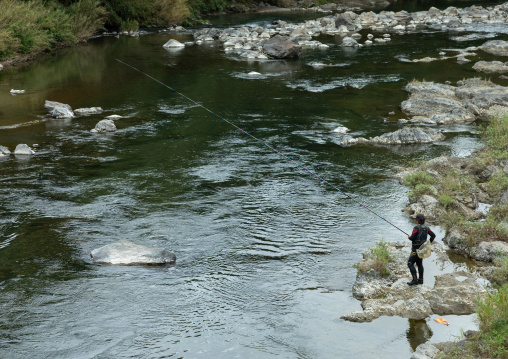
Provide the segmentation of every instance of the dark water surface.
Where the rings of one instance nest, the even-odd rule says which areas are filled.
[[[433,335],[432,323],[389,317],[363,324],[344,322],[339,316],[361,307],[350,293],[356,274],[353,265],[367,248],[380,240],[405,240],[404,234],[221,120],[163,86],[117,62],[117,58],[139,68],[242,127],[374,209],[408,232],[413,226],[401,210],[407,202],[407,190],[391,178],[391,168],[442,154],[465,156],[479,146],[475,125],[446,128],[446,140],[432,145],[388,148],[368,146],[338,147],[332,129],[344,124],[356,136],[370,137],[401,129],[399,104],[408,97],[403,87],[414,78],[443,82],[476,76],[470,65],[458,65],[454,59],[415,64],[400,59],[434,56],[443,49],[482,44],[483,40],[456,44],[447,33],[431,31],[410,35],[392,35],[393,42],[352,51],[342,50],[339,37],[320,38],[331,46],[327,51],[306,50],[298,61],[245,61],[226,56],[218,44],[194,45],[172,53],[161,48],[168,39],[191,40],[188,36],[165,35],[95,39],[86,45],[44,57],[25,66],[0,72],[0,144],[12,150],[19,143],[38,144],[36,155],[29,158],[11,156],[0,159],[0,358],[408,358],[416,346]],[[121,267],[93,265],[89,255],[90,250],[120,239],[171,249],[177,254],[177,264],[169,267]],[[63,121],[45,118],[44,99],[71,104],[73,108],[101,106],[106,112]],[[122,115],[114,135],[94,135],[89,132],[102,117],[113,114]],[[429,261],[429,274],[468,266],[461,262],[439,269]],[[314,60],[333,65],[318,70],[308,65]],[[26,89],[26,94],[11,97],[9,89]],[[261,72],[261,78],[249,78],[249,71]]]

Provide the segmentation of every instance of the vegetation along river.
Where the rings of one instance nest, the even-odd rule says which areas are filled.
[[[13,150],[18,143],[37,144],[36,154],[28,158],[10,156],[0,160],[0,358],[409,358],[416,346],[433,335],[424,322],[384,316],[371,323],[349,323],[339,317],[361,307],[350,291],[357,272],[352,266],[375,241],[405,241],[404,234],[254,140],[184,98],[115,60],[120,59],[138,68],[214,111],[317,173],[408,232],[413,224],[402,210],[407,201],[407,189],[391,178],[391,168],[444,154],[467,157],[478,145],[477,125],[445,127],[446,141],[415,147],[337,146],[333,129],[346,125],[354,136],[372,137],[400,129],[400,103],[408,97],[403,87],[413,79],[443,82],[478,76],[469,64],[458,65],[455,58],[427,63],[407,62],[453,48],[480,45],[484,38],[458,43],[450,33],[430,29],[413,34],[392,34],[392,42],[350,50],[342,49],[340,37],[320,37],[329,50],[305,49],[297,61],[246,61],[225,53],[221,45],[211,42],[171,52],[161,46],[171,38],[192,42],[192,35],[154,34],[137,37],[104,37],[91,40],[88,44],[45,56],[21,67],[0,71],[0,144]],[[172,250],[178,258],[175,266],[159,267],[94,265],[89,251],[121,239]],[[66,120],[48,119],[44,107],[44,100],[63,102],[75,108],[101,106],[105,113]],[[291,13],[211,18],[222,26],[267,25],[277,17],[291,21]],[[114,113],[122,116],[112,136],[89,133],[99,120]],[[505,39],[506,28],[484,28],[482,33]],[[332,65],[320,68],[309,66],[314,60]],[[12,96],[9,89],[24,89],[27,93]],[[306,19],[324,15],[306,11]],[[433,227],[441,242],[443,230]],[[459,261],[450,269],[467,266]],[[247,76],[253,70],[262,76]]]

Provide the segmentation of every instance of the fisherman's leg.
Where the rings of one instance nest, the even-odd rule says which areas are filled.
[[[414,285],[418,283],[417,280],[417,274],[414,264],[418,258],[415,252],[412,252],[411,255],[408,260],[408,266],[412,276],[412,281],[411,281],[406,284],[410,285]]]
[[[423,260],[422,258],[417,257],[416,263],[418,268],[418,284],[423,284],[424,273]]]

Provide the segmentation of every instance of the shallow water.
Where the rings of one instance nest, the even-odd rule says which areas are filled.
[[[150,35],[137,38],[97,38],[88,44],[49,55],[24,66],[0,72],[0,144],[13,150],[17,143],[38,144],[35,155],[29,158],[11,156],[0,160],[0,358],[273,358],[408,358],[415,347],[438,331],[431,320],[417,322],[387,316],[365,324],[343,322],[340,316],[361,306],[350,294],[356,273],[352,266],[376,240],[404,241],[405,235],[281,157],[193,103],[115,60],[120,59],[147,73],[241,127],[329,181],[408,232],[413,226],[402,209],[407,201],[407,189],[391,179],[391,168],[443,154],[466,156],[479,146],[476,125],[449,127],[444,142],[422,146],[384,147],[362,146],[343,148],[336,146],[333,129],[341,125],[351,128],[352,135],[370,137],[399,129],[398,119],[404,117],[397,106],[408,96],[402,87],[414,78],[442,82],[476,76],[470,64],[459,65],[452,59],[425,64],[405,63],[399,59],[435,56],[443,49],[483,44],[483,39],[457,43],[446,33],[430,31],[411,35],[392,35],[392,42],[351,51],[342,50],[336,37],[319,38],[331,46],[328,51],[306,50],[298,61],[245,61],[226,56],[218,44],[188,47],[174,53],[161,47],[170,38],[191,40],[185,35]],[[168,267],[118,267],[93,265],[89,251],[119,239],[174,250],[178,263]],[[44,99],[71,104],[73,108],[101,106],[106,112],[63,121],[45,118]],[[94,135],[89,132],[102,117],[113,114],[122,115],[114,135]],[[471,265],[460,261],[443,263],[427,259],[427,277]],[[331,65],[318,70],[309,65],[316,60]],[[10,96],[10,88],[27,90],[24,95]],[[246,76],[251,70],[263,74],[259,79]],[[465,328],[472,318],[462,317]],[[434,228],[441,240],[444,231]]]

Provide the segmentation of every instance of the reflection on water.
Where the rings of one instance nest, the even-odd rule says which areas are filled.
[[[361,306],[350,294],[356,273],[352,266],[366,249],[379,240],[405,240],[399,232],[294,165],[167,88],[117,62],[117,58],[139,68],[248,131],[390,219],[396,226],[409,230],[413,226],[401,209],[407,202],[407,190],[391,178],[391,168],[445,153],[467,155],[477,146],[477,130],[457,129],[448,131],[444,143],[414,147],[336,146],[333,129],[340,125],[348,127],[355,136],[371,137],[400,129],[400,102],[408,97],[403,85],[414,78],[451,82],[470,76],[470,65],[458,66],[453,59],[431,64],[400,63],[396,56],[435,53],[450,44],[448,34],[432,33],[394,37],[390,45],[365,48],[353,53],[345,52],[329,37],[329,52],[305,50],[300,60],[249,62],[227,57],[219,45],[190,46],[176,53],[161,48],[170,35],[95,39],[86,45],[47,56],[25,66],[0,72],[0,144],[13,150],[18,143],[38,144],[35,156],[19,158],[12,155],[0,160],[0,303],[4,314],[0,319],[0,356],[9,358],[42,357],[82,358],[91,357],[195,357],[373,358],[409,357],[413,348],[431,334],[421,321],[409,322],[402,318],[380,318],[372,323],[347,323],[339,317]],[[163,268],[97,266],[90,262],[90,250],[119,239],[170,249],[177,254],[177,265]],[[74,108],[99,106],[106,110],[102,114],[77,117],[69,121],[46,118],[45,99],[68,103]],[[115,122],[118,132],[104,136],[89,133],[97,122],[112,113],[124,116]],[[425,270],[431,275],[469,265],[444,263],[431,258]],[[11,97],[9,88],[26,89],[28,93]],[[252,21],[269,22],[273,15],[254,16]],[[317,61],[330,65],[317,70],[308,64]],[[260,71],[261,77],[254,80],[242,75]],[[178,35],[180,42],[192,39],[188,35]]]

